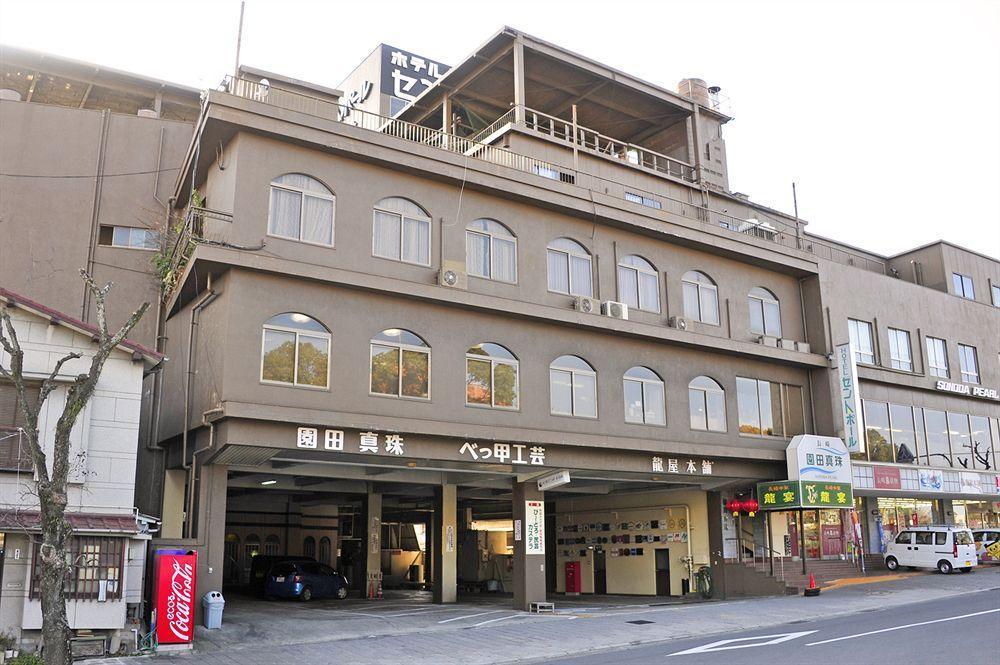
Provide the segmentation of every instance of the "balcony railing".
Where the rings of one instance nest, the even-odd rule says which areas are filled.
[[[647,169],[691,182],[696,182],[696,171],[693,165],[641,146],[618,140],[572,122],[529,108],[524,108],[525,126],[538,133],[562,140],[594,153]]]

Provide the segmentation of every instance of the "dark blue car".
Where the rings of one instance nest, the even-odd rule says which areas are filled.
[[[290,561],[276,564],[269,570],[264,594],[269,597],[288,598],[295,598],[306,601],[316,598],[330,597],[344,599],[348,594],[348,583],[345,577],[331,567],[315,561]]]

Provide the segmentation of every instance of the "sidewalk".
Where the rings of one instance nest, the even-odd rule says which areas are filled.
[[[181,655],[108,659],[88,662],[121,665],[150,661],[150,665],[233,664],[249,665],[299,662],[322,663],[367,663],[421,665],[543,662],[549,659],[625,646],[803,621],[893,607],[989,589],[1000,595],[1000,567],[982,567],[967,575],[919,575],[824,590],[819,598],[787,597],[666,605],[631,605],[558,607],[555,615],[535,615],[509,610],[506,598],[500,602],[445,606],[399,601],[377,606],[370,603],[325,611],[321,608],[299,604],[274,605],[274,619],[284,627],[277,636],[265,625],[257,625],[251,630],[227,628],[212,632],[212,643],[201,639],[195,652]]]

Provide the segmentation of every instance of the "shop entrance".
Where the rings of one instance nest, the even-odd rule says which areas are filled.
[[[774,514],[772,526],[776,543],[783,546],[784,553],[797,560],[801,557],[802,543],[804,534],[806,559],[843,559],[847,553],[846,542],[849,533],[849,519],[845,511],[837,510],[803,510],[799,524],[799,511],[787,511]]]

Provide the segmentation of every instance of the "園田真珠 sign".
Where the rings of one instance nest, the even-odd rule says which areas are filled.
[[[850,452],[840,438],[811,435],[798,435],[793,438],[786,449],[787,470],[789,479],[796,480],[852,484]]]

